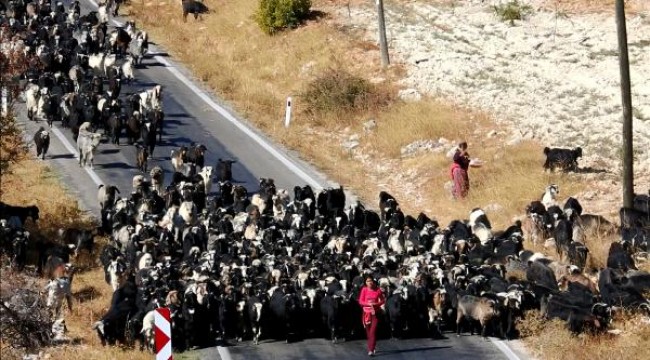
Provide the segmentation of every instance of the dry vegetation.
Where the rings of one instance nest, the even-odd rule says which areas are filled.
[[[59,228],[74,227],[88,228],[94,226],[92,222],[78,206],[77,201],[69,196],[59,183],[53,171],[39,160],[23,159],[9,168],[11,174],[3,173],[1,181],[2,201],[12,204],[30,205],[34,204],[39,207],[41,220],[35,225],[31,220],[25,225],[30,232],[32,241],[52,241],[56,239],[56,233]],[[91,324],[104,314],[110,303],[112,289],[105,282],[102,268],[95,264],[95,260],[81,254],[78,263],[81,272],[74,276],[73,287],[74,303],[72,313],[65,309],[64,314],[69,332],[67,335],[72,339],[71,344],[43,349],[44,353],[51,355],[51,359],[100,359],[111,360],[120,358],[138,360],[151,359],[152,355],[133,350],[126,350],[119,348],[102,347],[95,333],[91,331]],[[0,292],[4,295],[19,287],[33,286],[37,289],[42,289],[45,284],[45,279],[33,278],[27,280],[3,268],[1,275]],[[22,358],[23,352],[11,349],[10,345],[0,341],[0,359]],[[28,253],[32,255],[27,264],[35,264],[35,252],[33,248]],[[100,239],[96,245],[99,250],[106,239]]]
[[[543,319],[537,310],[526,313],[526,321],[521,322],[517,327],[525,337],[524,341],[528,349],[536,358],[552,360],[563,360],[568,358],[578,360],[641,359],[647,359],[650,355],[650,351],[647,345],[650,340],[650,326],[647,319],[627,314],[616,314],[611,327],[622,331],[617,335],[609,333],[597,335],[585,334],[574,336],[565,329],[565,322],[558,320],[548,321]]]

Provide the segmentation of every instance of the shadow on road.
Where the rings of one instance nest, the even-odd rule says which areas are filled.
[[[135,167],[125,163],[121,162],[110,162],[112,163],[99,164],[98,168],[105,169],[135,169]]]
[[[49,157],[51,159],[73,159],[75,158],[73,154],[59,154],[50,156]],[[46,160],[48,158],[48,156],[46,156]]]
[[[118,153],[121,151],[118,149],[103,149],[98,152],[101,154],[111,154]]]
[[[403,349],[389,350],[381,351],[376,354],[376,356],[401,354],[418,352],[422,352],[434,350],[440,350],[445,349],[452,348],[452,346],[430,346],[426,347],[419,347],[407,349]]]
[[[191,116],[189,114],[185,113],[168,113],[170,114],[165,114],[165,117],[174,118],[191,118]],[[172,120],[171,120],[169,121],[174,121]],[[167,120],[166,118],[165,120]]]

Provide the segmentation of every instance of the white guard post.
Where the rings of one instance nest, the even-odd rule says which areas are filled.
[[[286,108],[285,123],[284,122],[285,128],[288,128],[290,124],[291,118],[292,98],[288,96],[286,104]]]

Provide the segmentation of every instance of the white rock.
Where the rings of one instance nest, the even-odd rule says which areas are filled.
[[[443,188],[448,192],[451,194],[453,190],[453,181],[448,181],[444,183]]]
[[[503,209],[503,206],[500,204],[496,203],[492,203],[483,207],[483,210],[487,212],[497,212]]]
[[[359,142],[357,141],[347,141],[342,143],[341,142],[341,146],[347,150],[350,151],[354,149],[359,146]]]
[[[419,91],[413,88],[408,88],[410,89],[404,89],[399,91],[398,93],[398,97],[403,100],[406,101],[420,101],[422,97]]]
[[[367,133],[374,131],[377,126],[377,123],[375,119],[371,119],[367,121],[363,124],[363,126],[364,132]]]
[[[314,67],[316,64],[316,62],[314,61],[310,61],[302,66],[300,72],[302,77],[303,76],[304,77],[312,75]]]

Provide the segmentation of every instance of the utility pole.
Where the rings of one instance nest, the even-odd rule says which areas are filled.
[[[624,7],[624,0],[616,0],[616,17],[618,37],[619,59],[621,82],[621,89],[623,112],[623,145],[622,154],[623,176],[623,207],[628,208],[632,208],[634,195],[633,174],[633,140],[632,136],[633,132],[632,113],[631,90],[629,67],[625,12]]]
[[[378,13],[378,26],[380,47],[381,51],[382,65],[385,69],[390,63],[389,58],[387,41],[386,37],[385,20],[384,11],[383,0],[376,0],[377,9]]]

